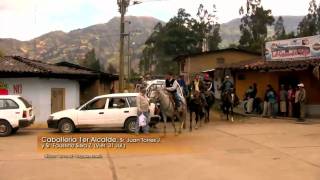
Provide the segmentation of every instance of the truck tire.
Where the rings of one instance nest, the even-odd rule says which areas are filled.
[[[8,121],[4,120],[0,120],[0,137],[2,137],[9,136],[12,132],[12,127]]]
[[[136,128],[136,120],[137,122],[136,118],[132,117],[131,117],[127,119],[125,123],[125,127],[124,125],[126,131],[129,133],[134,133]]]
[[[58,125],[58,128],[61,133],[73,133],[75,130],[76,129],[74,123],[73,124],[72,120],[68,119],[61,119]]]

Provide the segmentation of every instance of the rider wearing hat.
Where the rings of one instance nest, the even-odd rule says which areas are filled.
[[[174,99],[175,105],[176,110],[179,106],[180,108],[180,100],[177,90],[179,86],[178,81],[173,78],[173,74],[172,73],[168,73],[165,83],[166,85],[166,90],[170,92],[172,95]]]
[[[214,94],[214,88],[213,83],[209,76],[210,75],[206,73],[205,75],[204,73],[204,80],[205,88],[206,92],[210,92],[213,96]]]
[[[222,84],[221,88],[222,94],[226,93],[227,92],[231,92],[234,86],[230,79],[230,76],[227,75],[225,78],[224,82]]]

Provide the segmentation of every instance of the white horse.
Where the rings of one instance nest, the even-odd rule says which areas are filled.
[[[172,123],[174,130],[176,136],[177,134],[177,132],[175,124],[175,119],[179,119],[178,120],[180,124],[179,129],[179,135],[182,131],[182,129],[184,126],[186,114],[186,102],[184,98],[180,96],[182,103],[180,103],[180,106],[177,111],[176,109],[175,111],[173,99],[170,96],[169,91],[168,93],[165,89],[161,89],[159,90],[155,90],[151,92],[150,99],[155,101],[159,101],[160,103],[160,108],[162,115],[164,123],[164,135],[166,135],[166,125],[168,116],[172,121]]]

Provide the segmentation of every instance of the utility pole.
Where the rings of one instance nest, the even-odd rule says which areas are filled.
[[[129,7],[130,0],[117,0],[118,5],[119,7],[119,11],[121,15],[120,22],[120,49],[119,66],[119,92],[123,92],[124,88],[124,22],[124,17],[127,10],[128,5]]]
[[[125,14],[130,3],[130,0],[117,0],[117,3],[119,7],[119,11],[121,15],[120,22],[120,46],[119,69],[119,92],[123,92],[124,88],[124,49],[124,39],[125,33],[124,35],[125,25]],[[141,3],[141,2],[137,0],[133,0],[133,1],[132,5],[136,5]]]
[[[130,69],[131,71],[130,62],[130,57],[131,59],[130,55],[131,57],[130,50],[130,34],[131,36],[130,32],[128,32],[128,38],[127,36],[128,40],[127,45],[128,45],[127,49],[128,47],[127,52],[128,59],[127,62],[128,60],[127,64],[128,62],[127,67],[128,68],[127,77],[128,83],[130,83],[130,77],[131,79],[130,74]]]

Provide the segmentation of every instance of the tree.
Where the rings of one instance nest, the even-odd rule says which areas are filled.
[[[217,49],[221,39],[219,32],[221,26],[216,21],[214,13],[215,13],[215,7],[212,14],[201,4],[198,9],[197,18],[192,18],[190,14],[185,11],[185,9],[179,9],[177,15],[171,18],[167,24],[163,25],[159,22],[154,28],[154,32],[150,36],[145,43],[145,47],[143,50],[142,57],[140,63],[140,72],[150,73],[154,72],[158,74],[163,74],[169,71],[178,72],[178,64],[171,60],[178,55],[182,55],[201,52],[204,43],[209,47],[209,50],[213,50]]]
[[[310,36],[320,34],[320,4],[318,5],[316,4],[316,0],[311,0],[309,4],[308,14],[304,17],[300,23],[299,23],[297,31],[298,32],[297,35],[299,37]]]
[[[222,39],[220,35],[220,24],[215,24],[213,28],[212,36],[211,34],[208,38],[208,46],[210,51],[217,50],[219,49],[219,45],[222,41]]]
[[[261,5],[261,0],[247,0],[246,2],[246,6],[244,7],[242,6],[239,11],[240,15],[244,15],[241,19],[241,23],[240,27],[241,35],[239,42],[239,48],[246,49],[251,51],[255,51],[257,52],[262,50],[267,37],[267,27],[272,25],[274,21],[271,10],[265,10]]]
[[[82,66],[86,67],[93,70],[99,71],[101,70],[100,63],[99,59],[97,58],[96,57],[95,51],[93,48],[91,51],[87,52],[84,59],[80,60],[79,64]]]
[[[168,23],[163,27],[162,24],[157,24],[154,28],[154,32],[150,36],[146,42],[143,51],[142,55],[142,59],[140,63],[140,69],[145,73],[153,73],[150,71],[154,71],[158,74],[163,74],[167,72],[167,71],[178,72],[178,68],[177,63],[172,62],[172,58],[178,55],[202,51],[198,48],[197,33],[191,30],[190,15],[183,9],[179,9],[177,15],[170,19]]]
[[[115,68],[113,64],[109,63],[107,68],[107,72],[111,74],[116,74],[117,73],[117,69]]]
[[[209,10],[204,7],[203,4],[200,4],[198,9],[197,16],[197,20],[194,20],[193,29],[194,31],[199,33],[198,40],[200,45],[205,48],[202,50],[217,50],[218,48],[219,42],[220,44],[222,40],[220,34],[220,25],[217,21],[216,12],[217,12],[216,7],[214,4],[213,7],[212,13],[209,13]]]
[[[282,17],[283,16],[279,16],[279,17],[276,22],[274,28],[274,34],[273,39],[276,40],[286,39],[287,38],[286,33],[284,26],[284,21]]]

